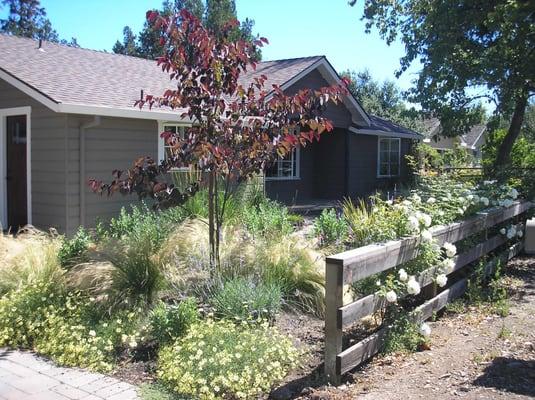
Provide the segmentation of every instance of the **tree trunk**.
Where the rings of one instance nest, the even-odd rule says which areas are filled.
[[[213,273],[216,267],[216,257],[215,224],[215,214],[217,211],[215,210],[214,185],[215,187],[215,172],[210,170],[208,178],[208,209],[209,231],[209,250],[210,252],[209,257],[210,261],[211,273]]]
[[[510,162],[511,152],[513,146],[520,133],[525,113],[528,98],[527,93],[523,92],[517,100],[508,131],[502,143],[500,144],[494,166],[496,169],[505,166]]]

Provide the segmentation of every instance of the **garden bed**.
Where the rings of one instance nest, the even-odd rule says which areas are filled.
[[[377,242],[383,242],[414,234],[425,236],[431,225],[445,224],[468,217],[490,206],[509,208],[518,194],[510,187],[484,183],[476,187],[442,178],[422,180],[417,188],[394,202],[376,196],[368,203],[354,204],[346,202],[341,213],[327,209],[312,221],[290,214],[287,208],[265,198],[250,187],[229,201],[221,234],[221,266],[215,270],[210,263],[206,216],[206,198],[202,191],[181,207],[157,213],[143,206],[123,211],[120,216],[90,232],[82,229],[71,239],[35,231],[20,234],[17,238],[0,237],[0,254],[10,254],[0,272],[0,345],[30,348],[64,365],[74,365],[109,373],[133,383],[156,383],[172,391],[208,399],[231,395],[240,398],[267,396],[271,391],[273,398],[290,398],[325,384],[323,370],[324,316],[324,255]],[[390,286],[394,279],[385,271],[347,289],[345,295],[349,302],[359,297],[372,295],[380,289],[380,297],[400,288]],[[409,274],[415,275],[443,261],[442,250],[429,244],[413,262],[404,266]],[[382,326],[385,315],[379,315],[362,324],[352,326],[346,339],[349,346]],[[520,237],[521,226],[498,226],[493,234],[503,236],[502,242],[511,244]],[[413,337],[397,338],[395,351],[428,341],[412,327]],[[459,251],[469,250],[480,238],[469,237],[459,244]],[[400,306],[410,305],[414,297],[409,296]]]

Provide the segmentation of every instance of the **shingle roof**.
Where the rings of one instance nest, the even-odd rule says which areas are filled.
[[[421,134],[410,129],[380,117],[374,115],[370,115],[371,126],[366,129],[389,133],[400,133],[410,135],[417,135],[423,137]]]
[[[0,68],[12,76],[30,86],[57,103],[63,103],[125,108],[133,108],[136,100],[140,98],[141,90],[148,94],[160,95],[167,89],[173,87],[168,75],[159,68],[154,61],[99,51],[70,47],[44,41],[40,50],[37,40],[6,35],[0,35]],[[239,80],[244,85],[251,81],[253,76],[263,73],[269,77],[265,87],[270,89],[272,84],[282,85],[322,57],[307,57],[294,59],[260,62],[255,71],[247,71]]]

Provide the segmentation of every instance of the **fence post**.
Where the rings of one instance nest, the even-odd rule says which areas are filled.
[[[329,382],[334,385],[340,385],[341,377],[337,366],[337,356],[342,350],[342,325],[338,315],[338,309],[343,306],[343,265],[327,262],[325,274],[326,281],[325,294],[326,309],[325,310],[325,373]]]

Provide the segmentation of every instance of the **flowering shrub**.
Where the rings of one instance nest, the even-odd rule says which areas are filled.
[[[216,322],[208,320],[192,326],[187,335],[176,341],[173,345],[162,348],[159,355],[158,377],[176,392],[202,399],[233,398],[243,399],[260,397],[261,393],[266,393],[278,382],[284,378],[290,369],[296,365],[300,353],[293,345],[290,339],[282,335],[266,324],[252,326],[245,324],[236,325],[227,321]]]
[[[256,206],[249,207],[245,207],[242,212],[243,223],[249,232],[254,236],[271,237],[280,237],[288,234],[293,231],[293,226],[289,216],[288,209],[275,201],[266,199]]]
[[[58,362],[65,365],[85,367],[97,371],[111,371],[115,353],[124,343],[131,347],[137,347],[136,338],[141,341],[141,333],[136,331],[138,312],[125,312],[114,315],[113,319],[101,319],[96,312],[96,308],[88,298],[76,293],[64,293],[50,282],[37,282],[8,293],[0,299],[0,346],[9,346],[31,348],[42,354],[49,356]]]

